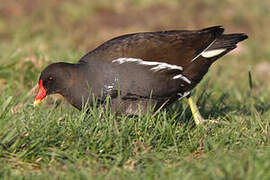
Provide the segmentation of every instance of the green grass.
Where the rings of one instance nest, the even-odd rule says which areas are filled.
[[[110,1],[94,1],[78,0],[77,4],[72,1],[39,1],[30,0],[19,3],[12,1],[6,1],[0,5],[0,179],[7,179],[270,179],[270,82],[269,56],[270,37],[269,32],[270,5],[269,1],[259,2],[242,0],[238,1],[214,1],[210,0],[185,2],[178,0],[173,0],[168,3],[164,0],[134,1],[130,4],[128,0],[122,0],[117,3]],[[190,110],[185,99],[172,105],[167,111],[135,117],[117,117],[107,110],[99,107],[93,109],[88,113],[78,111],[57,96],[50,96],[37,108],[33,108],[33,99],[36,92],[33,88],[36,84],[41,70],[50,63],[60,61],[75,62],[84,54],[105,40],[124,33],[165,29],[193,29],[220,24],[224,25],[228,32],[246,32],[251,38],[240,45],[239,50],[224,57],[211,67],[210,71],[193,93],[202,114],[205,118],[223,122],[221,125],[208,123],[202,126],[196,127],[193,122]]]

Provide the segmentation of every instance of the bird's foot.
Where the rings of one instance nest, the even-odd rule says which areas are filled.
[[[190,106],[193,118],[196,125],[201,125],[209,122],[212,123],[218,124],[222,124],[222,122],[214,120],[209,120],[211,119],[207,120],[209,119],[206,120],[202,117],[196,105],[191,97],[189,97],[188,100],[189,106]]]

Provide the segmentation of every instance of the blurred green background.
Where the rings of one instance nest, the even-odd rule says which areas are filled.
[[[185,179],[264,179],[270,178],[269,170],[270,120],[270,32],[270,0],[121,0],[0,0],[0,178],[16,177],[20,179],[24,176],[46,179],[51,178],[89,179],[90,177],[104,179],[144,179],[175,179],[181,177]],[[238,48],[215,63],[200,85],[195,90],[194,95],[204,117],[227,122],[227,125],[208,125],[203,128],[193,128],[191,113],[184,100],[173,106],[167,113],[163,112],[156,115],[136,118],[118,117],[117,121],[119,130],[115,130],[115,118],[105,113],[103,118],[99,118],[98,114],[104,111],[94,110],[89,116],[76,110],[60,100],[55,101],[54,95],[49,97],[35,110],[32,105],[40,72],[50,63],[59,61],[76,62],[85,54],[105,41],[123,34],[136,32],[181,29],[199,29],[215,25],[223,25],[226,33],[246,33],[250,38],[239,44]]]

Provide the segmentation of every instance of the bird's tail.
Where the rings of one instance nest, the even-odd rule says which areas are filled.
[[[245,34],[241,33],[233,34],[221,34],[224,33],[220,31],[217,35],[215,40],[195,58],[194,59],[190,65],[184,70],[183,75],[189,79],[192,80],[192,83],[188,90],[191,88],[195,87],[196,84],[200,82],[200,81],[207,72],[212,63],[229,52],[237,47],[237,43],[244,40],[248,38],[249,37]],[[215,31],[214,32],[220,29],[219,27],[214,28],[216,29],[211,28]]]
[[[223,56],[229,52],[237,47],[237,43],[242,41],[248,38],[249,37],[245,34],[243,33],[240,33],[236,34],[223,34],[217,37],[216,39],[209,48],[205,50],[202,54],[203,57],[209,59],[207,60],[211,60],[213,62],[219,58]]]

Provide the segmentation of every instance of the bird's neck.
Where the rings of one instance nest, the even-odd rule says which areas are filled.
[[[70,74],[68,79],[64,80],[68,82],[62,83],[67,85],[61,90],[60,94],[66,98],[69,102],[71,104],[77,108],[77,109],[81,110],[82,108],[83,101],[87,101],[90,92],[89,90],[89,86],[87,86],[87,79],[86,79],[88,75],[87,68],[86,70],[84,65],[83,67],[81,64],[70,64],[70,66],[67,66],[65,67],[68,74],[69,73]]]

